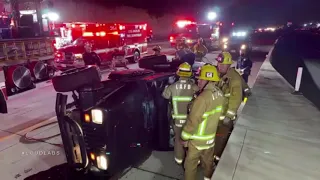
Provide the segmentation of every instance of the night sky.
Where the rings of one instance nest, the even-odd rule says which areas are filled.
[[[217,7],[220,12],[220,18],[240,23],[247,23],[259,25],[260,24],[283,24],[288,21],[299,23],[302,23],[306,21],[316,20],[320,20],[320,0],[90,0],[91,2],[95,1],[103,4],[106,6],[119,6],[124,5],[133,7],[146,9],[151,15],[160,16],[166,13],[175,13],[181,15],[198,16],[198,18],[205,18],[206,12]]]

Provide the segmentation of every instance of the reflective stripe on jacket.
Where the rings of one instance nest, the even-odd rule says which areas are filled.
[[[223,115],[230,118],[231,119],[235,119],[237,112],[238,109],[242,102],[243,98],[243,79],[240,75],[234,68],[230,68],[228,71],[221,79],[218,86],[222,91],[227,99],[227,100],[224,105],[223,109],[224,109]]]
[[[200,150],[207,149],[213,147],[215,143],[215,137],[220,115],[221,117],[222,107],[224,100],[223,94],[213,83],[209,83],[203,91],[192,103],[190,113],[187,118],[187,121],[183,129],[181,136],[183,140],[187,140]]]
[[[174,120],[174,124],[178,127],[182,127],[185,123],[187,116],[187,111],[188,105],[192,99],[193,94],[197,91],[198,91],[198,87],[192,80],[185,78],[180,78],[177,82],[165,88],[164,92],[163,92],[162,96],[167,99],[172,99],[172,104],[173,108],[172,117]]]

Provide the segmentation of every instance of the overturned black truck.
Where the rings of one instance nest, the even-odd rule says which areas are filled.
[[[101,81],[99,70],[94,66],[69,70],[58,76],[54,77],[52,81],[54,87],[57,92],[56,103],[56,112],[68,164],[78,170],[88,170],[96,175],[113,176],[121,175],[121,172],[125,169],[141,162],[150,155],[152,150],[168,151],[173,149],[173,133],[171,125],[171,108],[169,101],[162,97],[162,92],[167,85],[174,82],[176,78],[175,72],[180,63],[167,61],[163,64],[157,63],[151,69],[141,69],[118,71],[113,72],[109,75],[109,79],[105,81]],[[149,56],[156,62],[163,62],[161,59],[167,59],[165,55],[161,56]],[[68,103],[68,94],[72,91],[73,103]]]

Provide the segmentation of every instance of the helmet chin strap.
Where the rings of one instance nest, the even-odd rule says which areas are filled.
[[[202,89],[201,88],[199,92],[201,93],[204,89],[205,89],[209,82],[208,80],[205,85],[204,85]]]

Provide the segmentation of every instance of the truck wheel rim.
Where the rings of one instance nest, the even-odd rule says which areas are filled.
[[[21,88],[19,89],[24,89],[30,86],[32,82],[31,74],[29,70],[26,67],[20,66],[14,70],[12,75],[12,79],[16,87]]]
[[[40,80],[46,77],[47,76],[48,76],[47,68],[45,64],[42,62],[37,62],[33,70],[34,72],[35,77]]]

